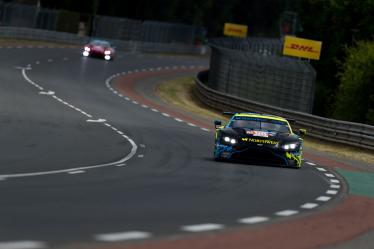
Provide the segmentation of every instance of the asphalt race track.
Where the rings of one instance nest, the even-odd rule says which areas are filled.
[[[212,126],[209,131],[187,123],[130,99],[118,93],[111,82],[122,72],[124,77],[129,74],[141,74],[146,71],[189,68],[209,65],[207,60],[190,57],[163,56],[147,54],[119,53],[116,59],[110,62],[102,60],[82,57],[79,49],[65,48],[0,48],[0,141],[1,145],[0,172],[0,249],[17,248],[54,248],[77,244],[109,243],[119,241],[143,240],[202,232],[217,231],[235,227],[292,218],[322,209],[335,198],[326,196],[326,191],[331,191],[331,174],[306,161],[300,170],[228,163],[218,163],[212,160],[213,140]]]

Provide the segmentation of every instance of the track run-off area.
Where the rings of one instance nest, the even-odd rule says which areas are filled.
[[[297,220],[332,209],[342,202],[347,193],[347,187],[342,177],[330,168],[308,159],[304,160],[301,170],[223,162],[219,164],[213,160],[214,126],[165,104],[153,94],[156,82],[163,78],[192,75],[208,67],[209,59],[201,57],[127,53],[119,53],[113,62],[82,57],[80,49],[60,46],[16,47],[9,46],[0,48],[0,75],[1,79],[0,104],[1,111],[0,204],[0,249],[63,248],[104,248],[122,242],[127,246],[172,238],[188,238],[192,235],[221,234],[238,229],[256,229]]]

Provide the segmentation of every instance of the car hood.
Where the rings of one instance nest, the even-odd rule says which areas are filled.
[[[103,51],[107,48],[100,46],[92,46],[91,49],[97,51]]]

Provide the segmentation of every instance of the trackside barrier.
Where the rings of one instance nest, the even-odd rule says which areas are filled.
[[[39,41],[56,42],[74,44],[78,45],[82,45],[88,42],[92,38],[85,36],[79,36],[74,34],[47,30],[27,28],[13,27],[0,27],[0,38],[20,39],[37,40]],[[203,51],[206,51],[206,48],[176,43],[156,43],[136,41],[130,41],[107,39],[115,45],[117,49],[122,50],[133,52],[156,53],[166,53],[189,54],[194,54],[196,55],[203,54]]]
[[[194,90],[196,95],[200,101],[213,108],[226,111],[242,111],[264,113],[276,115],[295,120],[296,122],[293,126],[296,128],[305,128],[308,132],[308,136],[327,141],[350,145],[371,150],[374,150],[374,126],[325,118],[309,114],[276,107],[245,99],[228,94],[223,93],[210,88],[203,82],[207,82],[208,75],[208,71],[201,71],[195,79],[196,85]]]

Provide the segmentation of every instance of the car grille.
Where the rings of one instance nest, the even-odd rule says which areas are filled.
[[[232,155],[231,159],[233,160],[246,162],[251,164],[272,165],[285,165],[285,160],[280,157],[276,155],[273,151],[265,147],[261,148],[255,147],[248,147],[248,148],[241,151],[242,152],[237,152]]]

